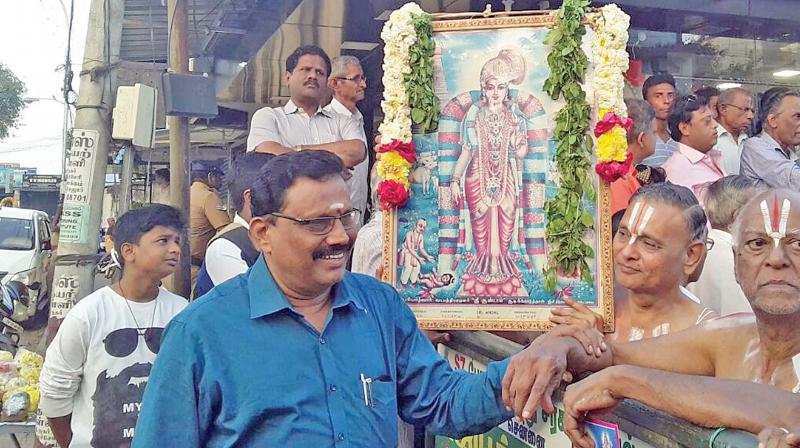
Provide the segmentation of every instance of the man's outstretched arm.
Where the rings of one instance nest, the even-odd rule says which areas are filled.
[[[630,366],[614,366],[590,376],[568,387],[564,399],[565,415],[565,429],[577,447],[594,446],[580,427],[585,412],[609,408],[623,399],[633,399],[677,417],[685,419],[697,425],[710,428],[721,427],[742,429],[756,434],[770,426],[787,427],[800,421],[800,396],[772,386],[743,381],[673,373],[659,370]]]

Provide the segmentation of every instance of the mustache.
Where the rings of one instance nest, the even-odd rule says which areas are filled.
[[[312,258],[315,260],[324,257],[342,252],[346,253],[350,251],[353,245],[351,242],[347,244],[343,244],[335,245],[324,248],[319,249],[312,254]]]
[[[308,81],[303,84],[305,86],[312,85],[318,87],[319,85],[320,84],[316,81]]]

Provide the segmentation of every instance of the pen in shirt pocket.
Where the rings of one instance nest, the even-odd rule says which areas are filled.
[[[374,405],[372,399],[372,392],[371,390],[372,378],[364,376],[364,373],[360,373],[360,380],[362,384],[362,388],[365,406],[368,407],[373,407]]]

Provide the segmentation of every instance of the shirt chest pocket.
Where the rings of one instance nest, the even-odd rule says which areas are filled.
[[[397,420],[397,400],[396,383],[388,379],[367,378],[367,382],[361,382],[361,403],[357,407],[360,411],[361,416],[360,420],[369,426],[374,426],[374,431],[383,431],[388,427],[393,428],[397,425],[386,425]]]
[[[336,121],[319,114],[312,118],[311,123],[310,136],[311,140],[310,144],[322,144],[336,142],[341,140],[338,129],[336,129]]]

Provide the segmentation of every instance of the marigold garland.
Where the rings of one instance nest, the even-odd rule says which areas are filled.
[[[378,175],[385,181],[390,180],[394,181],[403,185],[407,188],[409,187],[409,182],[408,178],[411,165],[406,159],[393,150],[392,152],[387,152],[382,154],[380,162],[377,168]]]

